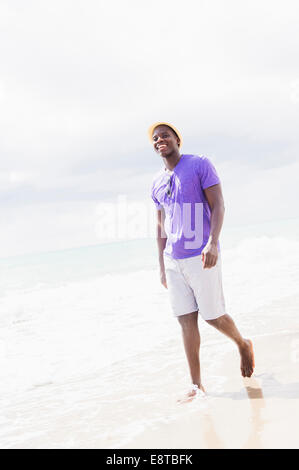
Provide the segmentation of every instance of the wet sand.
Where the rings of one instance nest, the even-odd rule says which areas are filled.
[[[133,448],[156,449],[163,448],[176,449],[209,448],[299,448],[299,436],[297,429],[299,418],[299,328],[291,332],[282,332],[253,338],[256,366],[254,377],[247,379],[241,378],[239,356],[235,345],[226,338],[215,334],[215,344],[202,344],[202,366],[203,382],[209,396],[205,399],[198,399],[186,404],[178,404],[177,399],[182,397],[189,379],[181,338],[167,342],[154,350],[117,363],[97,373],[60,383],[41,383],[26,392],[13,397],[2,398],[2,414],[0,430],[0,447],[17,449],[24,448],[107,448],[112,449]]]
[[[201,448],[214,449],[221,448],[299,448],[298,424],[299,420],[299,330],[292,333],[281,333],[254,338],[254,344],[256,368],[253,377],[244,379],[239,374],[239,358],[236,350],[230,349],[221,356],[221,360],[210,365],[203,381],[209,396],[205,399],[198,398],[191,402],[179,405],[182,411],[176,420],[154,426],[141,434],[124,447],[129,448],[167,448],[171,449],[188,448]],[[203,370],[209,365],[203,363]]]

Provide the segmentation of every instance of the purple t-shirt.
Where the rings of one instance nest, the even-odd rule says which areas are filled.
[[[164,168],[153,180],[151,196],[158,210],[164,209],[165,213],[165,221],[164,225],[167,236],[167,241],[164,253],[176,259],[186,258],[199,255],[208,241],[210,234],[210,211],[208,203],[203,190],[209,187],[220,183],[220,180],[214,167],[208,158],[195,155],[185,155],[184,153],[171,173]],[[218,241],[218,251],[220,248]]]

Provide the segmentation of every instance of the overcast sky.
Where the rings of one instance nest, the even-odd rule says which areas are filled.
[[[95,207],[102,201],[115,202],[118,194],[125,194],[131,200],[147,200],[152,176],[161,167],[161,160],[153,151],[147,139],[147,129],[151,123],[160,120],[172,122],[180,129],[184,137],[183,153],[205,154],[213,161],[222,178],[229,223],[251,223],[273,218],[298,216],[299,212],[294,202],[298,196],[297,184],[299,171],[298,156],[299,79],[298,48],[299,6],[296,0],[242,2],[235,0],[182,1],[173,0],[144,2],[140,1],[50,0],[5,1],[0,0],[0,196],[1,213],[0,224],[1,256],[44,250],[59,249],[99,242],[94,229]]]

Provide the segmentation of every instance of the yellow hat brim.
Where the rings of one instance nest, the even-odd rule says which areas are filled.
[[[165,125],[172,129],[177,135],[179,137],[180,141],[179,148],[183,147],[182,146],[182,143],[183,141],[181,133],[176,129],[176,127],[169,123],[165,122],[157,122],[150,126],[150,127],[148,131],[148,135],[151,143],[153,143],[152,138],[155,128],[161,125]]]

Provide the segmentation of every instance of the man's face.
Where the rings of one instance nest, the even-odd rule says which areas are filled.
[[[152,140],[154,147],[156,152],[160,154],[161,156],[166,157],[172,154],[173,152],[178,150],[179,144],[179,139],[173,131],[167,126],[163,125],[156,127],[153,133]]]

